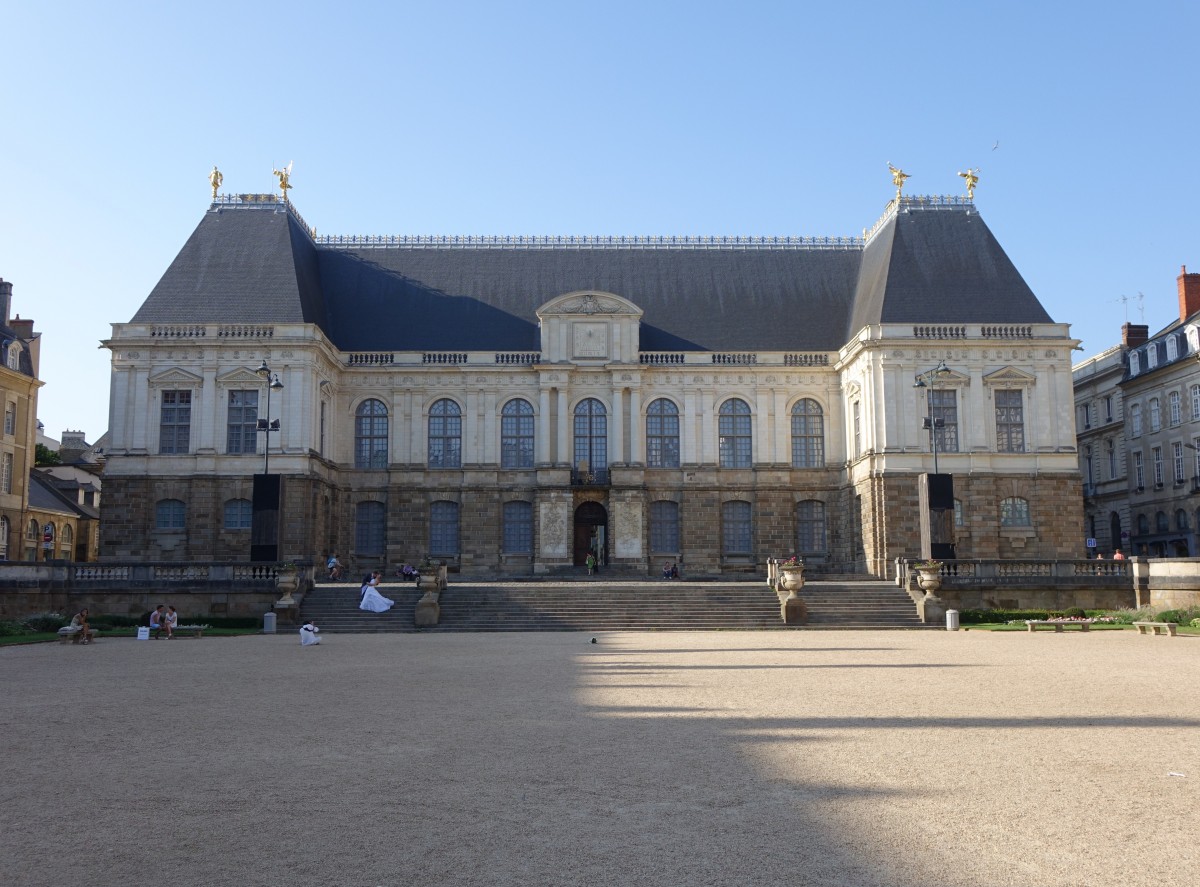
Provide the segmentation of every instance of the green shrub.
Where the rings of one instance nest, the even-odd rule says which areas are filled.
[[[70,621],[60,613],[50,612],[40,612],[27,617],[22,621],[32,632],[56,632]]]
[[[1142,608],[1126,609],[1121,609],[1113,611],[1109,614],[1114,622],[1119,624],[1130,625],[1138,621],[1156,621],[1155,615],[1154,611],[1147,607]]]
[[[215,628],[240,628],[256,629],[262,627],[262,616],[223,616],[201,615],[190,615],[185,617],[181,616],[179,620],[179,625],[205,624]]]
[[[15,636],[31,633],[30,629],[25,625],[19,622],[9,621],[0,621],[0,637]]]
[[[1190,626],[1193,628],[1200,629],[1200,617],[1191,620]]]
[[[976,609],[967,609],[960,612],[960,624],[977,624],[1000,623],[1029,620],[1043,620],[1049,618],[1050,614],[1045,610]]]
[[[1067,618],[1085,618],[1086,614],[1084,609],[1077,607],[1070,607],[1063,611],[1063,616]]]

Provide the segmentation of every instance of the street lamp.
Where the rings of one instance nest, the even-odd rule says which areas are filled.
[[[264,432],[265,436],[264,453],[264,475],[268,474],[269,460],[269,454],[270,432],[280,430],[280,419],[270,420],[270,403],[272,390],[282,390],[284,386],[279,379],[277,374],[274,375],[264,359],[261,365],[255,372],[267,383],[266,400],[266,417],[257,420],[257,430]]]
[[[927,416],[923,418],[923,428],[929,429],[930,433],[933,458],[933,473],[938,475],[938,454],[936,430],[944,426],[944,418],[933,418],[933,394],[938,376],[950,374],[951,371],[943,360],[934,368],[916,375],[913,387],[921,389],[928,388],[929,392],[927,398]]]

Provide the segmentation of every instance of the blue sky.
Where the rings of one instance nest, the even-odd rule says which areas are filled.
[[[14,311],[34,319],[43,337],[40,415],[50,436],[81,428],[93,440],[107,428],[108,352],[97,347],[114,322],[128,321],[196,226],[208,204],[207,172],[218,163],[228,192],[272,191],[271,166],[294,161],[292,202],[324,234],[856,234],[874,222],[892,193],[886,160],[912,174],[905,193],[962,193],[959,169],[982,167],[976,202],[984,218],[1055,320],[1069,323],[1089,355],[1116,343],[1124,320],[1163,327],[1177,314],[1175,279],[1183,263],[1200,270],[1197,85],[1194,41],[1200,21],[1196,3],[1093,4],[1040,2],[875,4],[727,3],[210,3],[181,10],[169,4],[7,4],[0,7],[5,73],[0,83],[1,277],[14,283]]]

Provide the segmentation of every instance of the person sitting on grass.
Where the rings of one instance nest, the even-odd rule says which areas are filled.
[[[73,616],[69,627],[76,642],[87,644],[91,641],[93,634],[88,624],[88,608],[84,608]]]

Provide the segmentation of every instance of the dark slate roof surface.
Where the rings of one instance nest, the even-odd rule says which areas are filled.
[[[641,350],[836,350],[863,325],[882,322],[955,323],[1050,323],[1050,318],[974,209],[902,211],[886,220],[865,248],[836,249],[796,248],[717,249],[568,247],[464,248],[433,245],[401,248],[337,247],[314,244],[301,222],[279,205],[211,208],[132,321],[154,323],[316,322],[341,350],[538,350],[537,308],[553,298],[577,290],[604,290],[627,298],[642,309]]]

